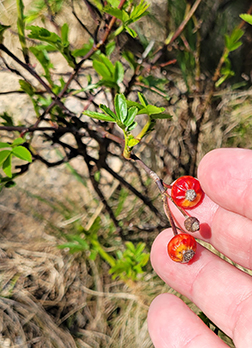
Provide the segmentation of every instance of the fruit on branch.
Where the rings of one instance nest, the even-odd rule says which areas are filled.
[[[199,230],[200,228],[200,224],[199,220],[195,217],[192,217],[190,216],[185,219],[184,224],[186,230],[191,232],[195,232]]]
[[[185,233],[181,233],[174,236],[169,242],[167,247],[168,253],[171,259],[176,262],[184,263],[188,263],[194,256],[196,252],[197,245],[196,241],[194,237],[190,235]]]
[[[183,176],[179,178],[172,184],[171,192],[171,196],[175,204],[180,207],[186,209],[190,209],[195,207],[199,205],[203,199],[204,197],[204,193],[200,185],[199,181],[195,178],[191,176]]]

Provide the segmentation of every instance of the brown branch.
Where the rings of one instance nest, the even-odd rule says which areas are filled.
[[[55,98],[55,99],[54,103],[59,105],[61,108],[69,113],[71,113],[64,105],[60,100],[60,99],[52,90],[44,81],[36,72],[36,71],[31,68],[28,64],[24,63],[9,50],[6,46],[1,43],[0,44],[0,49],[8,55],[21,66],[27,71],[45,88],[48,93],[53,95]]]
[[[164,222],[164,220],[163,216],[153,204],[149,198],[145,196],[130,184],[122,177],[117,173],[113,171],[113,169],[109,167],[106,163],[103,163],[102,168],[103,168],[108,172],[117,180],[130,191],[137,197],[142,200],[143,203],[157,216],[158,216],[161,221]]]
[[[131,159],[137,162],[146,172],[149,176],[156,184],[162,196],[163,203],[163,207],[166,215],[171,225],[172,230],[174,235],[178,234],[177,229],[167,200],[168,195],[166,193],[166,189],[164,186],[162,181],[157,174],[148,167],[143,161],[139,159],[136,155],[132,154]]]

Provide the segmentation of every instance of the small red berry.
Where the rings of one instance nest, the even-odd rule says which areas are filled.
[[[191,176],[183,176],[179,178],[173,183],[171,190],[171,196],[176,205],[178,206],[185,209],[190,209],[195,207],[200,204],[203,199],[204,195],[204,193],[200,185],[199,181],[195,178]]]
[[[194,256],[196,252],[197,245],[196,241],[194,237],[190,235],[185,233],[181,233],[174,236],[169,242],[167,247],[168,253],[171,259],[176,262],[184,263],[188,263]]]

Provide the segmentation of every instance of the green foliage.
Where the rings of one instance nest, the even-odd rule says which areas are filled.
[[[133,5],[129,13],[126,10],[122,9],[121,10],[116,7],[118,7],[118,3],[117,1],[109,2],[111,4],[104,7],[103,11],[119,19],[122,23],[122,25],[118,28],[114,34],[114,36],[116,36],[120,34],[123,30],[126,30],[134,39],[137,35],[137,33],[133,29],[129,27],[129,25],[137,21],[144,16],[148,14],[147,10],[149,6],[144,0],[141,0],[139,4],[137,5]]]
[[[14,126],[13,120],[12,117],[9,116],[7,112],[4,112],[4,113],[0,115],[0,119],[1,118],[5,121],[0,121],[0,123],[4,126],[8,127],[9,126]]]
[[[69,47],[70,43],[69,45],[68,36],[69,28],[67,23],[65,23],[61,28],[61,37],[59,36],[55,33],[50,31],[45,28],[37,26],[29,26],[25,29],[32,31],[28,35],[29,38],[39,40],[43,42],[45,42],[52,46],[53,48],[61,53],[66,60],[70,66],[74,68],[76,64],[73,56]]]
[[[235,74],[231,67],[231,63],[228,57],[230,53],[238,49],[242,44],[240,40],[243,35],[244,35],[244,31],[238,28],[236,28],[232,31],[231,35],[225,35],[225,49],[222,58],[224,62],[224,63],[221,69],[221,77],[216,81],[215,86],[218,87],[228,78],[234,76]]]
[[[124,152],[124,157],[129,159],[133,147],[137,145],[142,138],[150,132],[153,128],[157,119],[168,119],[172,117],[168,114],[164,113],[164,108],[153,105],[149,105],[146,100],[144,96],[139,91],[138,95],[140,103],[134,102],[127,100],[123,94],[116,94],[114,99],[114,103],[115,113],[105,105],[101,104],[100,108],[105,114],[86,110],[82,113],[96,119],[104,121],[117,123],[117,124],[122,130],[124,134],[125,143]],[[145,125],[141,131],[137,136],[132,135],[131,131],[136,127],[137,123],[134,118],[138,115],[142,115],[144,114],[148,115],[148,119]],[[111,70],[114,65],[110,65]]]
[[[51,13],[52,16],[54,16],[60,12],[65,1],[66,0],[50,0],[46,1],[40,0],[36,0],[32,2],[32,7],[27,13],[25,19],[26,23],[28,24],[39,18],[45,21],[46,15],[45,17],[46,12],[45,11],[49,9]]]
[[[53,65],[50,61],[47,50],[45,48],[43,45],[38,45],[36,46],[28,48],[30,49],[30,50],[39,62],[43,68],[45,73],[45,77],[51,86],[55,85],[54,84],[54,83],[51,76],[50,69],[54,68],[53,67]]]
[[[149,254],[144,252],[145,243],[138,243],[136,247],[132,242],[125,242],[126,250],[123,252],[117,250],[117,259],[115,265],[110,269],[110,273],[113,275],[113,279],[119,276],[122,279],[130,279],[136,281],[139,277],[139,275],[143,273],[143,268],[147,263],[149,259]]]
[[[30,162],[32,162],[32,158],[31,153],[23,146],[19,146],[25,142],[25,140],[21,138],[18,138],[14,140],[12,144],[11,144],[4,142],[0,142],[0,149],[6,148],[10,148],[9,149],[0,151],[0,166],[4,172],[7,176],[7,177],[12,178],[12,169],[11,164],[12,158],[13,156],[25,161]],[[2,178],[1,181],[2,183]]]
[[[252,25],[252,15],[250,14],[242,14],[240,15],[241,19],[242,19],[248,23]]]
[[[26,62],[29,62],[28,53],[28,48],[26,44],[25,31],[25,20],[24,9],[24,5],[22,0],[16,0],[17,6],[18,17],[17,24],[19,40],[21,45],[23,54]]]
[[[123,81],[124,75],[124,70],[121,62],[117,61],[114,66],[112,63],[104,54],[100,54],[97,58],[93,60],[93,67],[98,74],[102,76],[102,79],[96,85],[96,87],[100,86],[104,86],[110,88],[115,88],[116,91],[119,91],[120,87],[119,84]]]

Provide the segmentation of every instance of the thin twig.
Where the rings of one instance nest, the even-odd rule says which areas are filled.
[[[168,203],[167,198],[166,190],[164,186],[162,181],[157,174],[148,167],[143,161],[139,159],[136,155],[132,154],[131,156],[131,160],[132,159],[138,163],[146,172],[150,177],[156,184],[162,196],[164,210],[169,221],[171,225],[174,235],[178,234],[176,225],[175,225],[173,217]]]
[[[186,17],[181,23],[172,37],[167,45],[161,47],[154,53],[155,57],[154,61],[152,62],[154,63],[159,59],[162,53],[162,51],[166,46],[166,48],[171,47],[172,43],[178,38],[183,31],[185,27],[197,9],[201,1],[202,0],[196,0],[194,4],[191,8]]]

